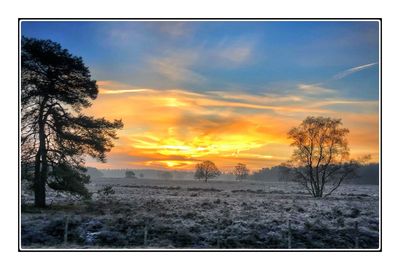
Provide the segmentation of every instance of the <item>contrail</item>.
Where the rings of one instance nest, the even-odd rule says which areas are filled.
[[[338,80],[339,80],[352,74],[363,70],[374,66],[378,64],[378,62],[374,62],[372,63],[371,63],[355,67],[345,70],[339,73],[338,73],[327,80],[316,83],[310,84],[300,84],[299,86],[300,90],[308,90],[305,88],[314,88],[315,91],[318,88],[322,88],[319,90],[323,90],[322,86],[333,81]],[[327,89],[328,91],[333,92],[333,90],[331,89]]]
[[[332,77],[333,80],[338,80],[350,75],[356,72],[358,72],[365,69],[369,68],[379,63],[375,62],[373,63],[371,63],[355,67],[351,68],[337,74]]]

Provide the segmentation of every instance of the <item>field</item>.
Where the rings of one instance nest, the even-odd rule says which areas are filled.
[[[32,195],[26,192],[22,192],[21,235],[22,248],[94,248],[171,249],[175,248],[194,249],[351,249],[379,249],[379,187],[375,185],[344,185],[326,199],[313,199],[294,183],[277,183],[254,181],[210,181],[206,183],[193,180],[164,180],[108,178],[93,179],[89,187],[94,194],[92,200],[83,201],[59,194],[51,193],[48,198],[49,208],[41,210],[32,207]],[[95,193],[107,185],[111,185],[116,194],[107,195]]]

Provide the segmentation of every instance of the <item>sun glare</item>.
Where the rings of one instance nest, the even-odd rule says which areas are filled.
[[[343,122],[358,127],[352,129],[349,139],[352,146],[352,153],[359,155],[368,151],[377,159],[379,149],[371,149],[378,141],[377,133],[372,132],[378,121],[376,114],[349,112],[344,116],[326,108],[326,102],[315,105],[311,98],[303,97],[294,99],[293,95],[282,97],[255,95],[230,92],[204,92],[200,95],[193,91],[180,90],[135,89],[119,90],[101,89],[99,97],[89,110],[94,115],[104,115],[108,118],[121,118],[124,123],[124,130],[119,133],[119,139],[110,155],[114,154],[120,162],[120,166],[137,166],[143,168],[193,169],[195,164],[203,160],[212,160],[222,168],[229,168],[240,162],[247,164],[250,169],[257,169],[268,166],[279,165],[290,157],[291,150],[286,135],[287,131],[308,115],[326,113],[330,116],[343,118]],[[374,110],[375,103],[359,101],[351,106]],[[330,100],[328,104],[344,103],[340,101]],[[107,82],[110,88],[112,83]]]

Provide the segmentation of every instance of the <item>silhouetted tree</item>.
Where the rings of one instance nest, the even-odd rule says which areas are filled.
[[[359,166],[361,162],[349,159],[349,152],[348,143],[346,137],[349,132],[348,128],[341,128],[342,124],[341,119],[334,119],[327,117],[308,117],[297,127],[293,128],[288,132],[288,136],[292,141],[291,146],[296,147],[292,155],[292,159],[284,165],[290,170],[287,170],[287,176],[298,182],[305,187],[307,191],[315,197],[319,197],[328,196],[340,186],[347,179],[356,177],[356,170]],[[328,189],[327,193],[324,192]]]
[[[219,176],[221,173],[214,163],[210,161],[204,161],[196,165],[196,170],[194,175],[195,179],[200,179],[198,180],[204,179],[206,183],[208,179],[211,179]]]
[[[117,139],[116,130],[123,127],[121,119],[110,122],[102,118],[97,119],[82,114],[82,109],[91,106],[91,101],[97,97],[98,91],[96,81],[92,80],[88,67],[83,63],[82,58],[74,56],[58,44],[49,40],[41,40],[22,37],[21,45],[21,135],[22,163],[30,173],[26,177],[33,181],[33,187],[35,195],[35,205],[43,208],[46,204],[46,185],[53,189],[84,196],[90,195],[85,186],[89,181],[90,177],[85,175],[84,158],[86,154],[105,163],[107,153],[113,146],[112,139]]]
[[[133,178],[133,179],[137,178],[134,172],[133,171],[129,171],[129,170],[125,172],[125,178]]]
[[[238,163],[234,168],[233,174],[235,175],[237,181],[238,180],[242,180],[247,178],[249,174],[249,170],[246,166],[246,165],[242,163]]]

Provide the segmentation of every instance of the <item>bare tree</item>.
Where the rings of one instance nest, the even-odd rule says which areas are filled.
[[[288,136],[292,141],[291,146],[295,147],[290,161],[284,165],[289,168],[286,176],[301,184],[309,193],[315,197],[319,197],[328,196],[340,186],[345,180],[356,177],[356,170],[360,165],[360,161],[350,160],[348,144],[346,137],[349,132],[348,128],[343,128],[341,119],[334,119],[327,117],[307,117],[298,127],[294,127],[288,132]]]
[[[247,178],[249,174],[249,170],[246,166],[246,164],[240,163],[238,163],[234,168],[233,174],[235,175],[237,181],[238,180],[242,180]]]
[[[130,178],[135,179],[137,178],[135,173],[134,172],[134,171],[127,170],[126,172],[125,170],[125,178]]]
[[[221,173],[214,163],[210,161],[204,161],[196,165],[196,169],[194,177],[199,180],[204,179],[206,183],[208,179],[214,178],[220,175]]]

